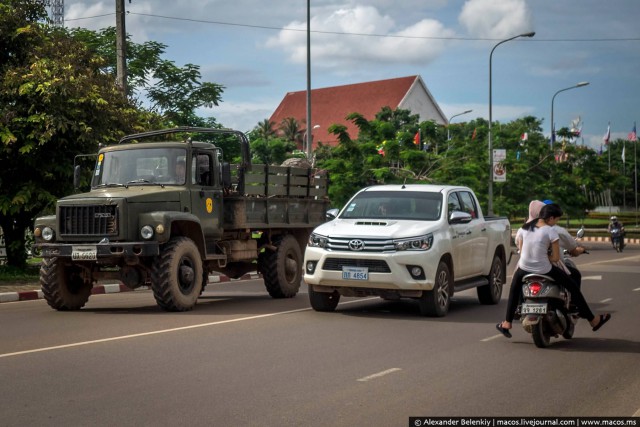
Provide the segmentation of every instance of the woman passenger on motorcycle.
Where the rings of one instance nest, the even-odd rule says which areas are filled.
[[[610,314],[602,314],[597,317],[592,313],[577,284],[561,269],[552,264],[560,260],[559,237],[557,233],[552,227],[556,224],[563,213],[562,209],[556,204],[549,204],[543,206],[538,217],[527,222],[519,233],[521,237],[521,253],[517,268],[513,276],[507,307],[506,318],[502,323],[498,323],[496,327],[507,339],[512,337],[510,332],[516,309],[522,293],[522,280],[525,275],[533,273],[546,275],[552,277],[556,282],[561,283],[571,294],[572,301],[578,308],[580,316],[588,320],[595,332],[611,318]]]

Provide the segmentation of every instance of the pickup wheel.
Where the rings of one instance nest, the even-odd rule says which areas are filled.
[[[300,247],[296,239],[290,235],[286,235],[280,241],[275,242],[276,250],[272,252],[268,250],[260,254],[259,259],[260,270],[263,274],[263,279],[267,290],[271,297],[276,298],[290,298],[295,296],[299,290],[302,278],[302,267],[303,259]]]
[[[501,258],[496,254],[493,259],[488,279],[489,284],[477,287],[477,292],[478,298],[481,304],[490,305],[496,305],[500,300],[506,276],[506,267]]]
[[[83,279],[81,267],[70,265],[66,265],[57,257],[43,259],[40,270],[40,284],[45,298],[49,306],[57,310],[64,311],[78,310],[84,306],[90,297],[92,288],[92,283]]]
[[[441,261],[436,272],[434,288],[430,291],[423,291],[422,295],[419,299],[419,303],[420,311],[423,316],[438,317],[442,317],[446,315],[448,311],[450,303],[450,296],[451,276],[447,264]]]
[[[308,289],[310,304],[315,311],[324,312],[331,312],[335,311],[340,299],[340,295],[336,290],[330,293],[324,292],[317,292],[313,290],[313,286],[309,285]]]
[[[167,311],[187,311],[193,309],[203,286],[203,265],[198,249],[191,239],[180,237],[171,240],[162,248],[159,256],[155,258],[152,268],[152,290],[157,303],[161,308]]]

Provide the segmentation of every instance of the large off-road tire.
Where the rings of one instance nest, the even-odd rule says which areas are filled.
[[[501,257],[497,255],[495,255],[492,262],[489,275],[487,278],[489,282],[487,285],[484,285],[477,288],[477,293],[480,304],[491,305],[496,305],[500,300],[502,291],[506,278],[506,267]]]
[[[449,309],[451,293],[451,276],[450,271],[446,263],[441,261],[436,272],[434,288],[430,291],[423,291],[422,295],[419,299],[419,305],[420,311],[423,316],[438,317],[442,317],[446,315]]]
[[[187,311],[193,309],[201,292],[203,284],[203,266],[199,251],[191,239],[184,237],[179,237],[170,240],[161,250],[160,255],[154,260],[151,272],[153,293],[157,303],[161,308],[167,311]]]
[[[65,311],[78,310],[84,306],[90,297],[92,288],[92,283],[83,279],[81,267],[70,265],[64,265],[63,261],[56,257],[43,259],[40,269],[40,283],[44,297],[49,305],[56,310]]]
[[[330,293],[322,292],[318,292],[314,291],[312,285],[309,285],[308,291],[309,295],[310,304],[315,311],[324,312],[331,312],[335,311],[340,299],[340,295],[336,290]]]
[[[302,252],[297,240],[292,235],[286,235],[279,241],[274,242],[277,249],[273,251],[268,250],[260,254],[258,261],[260,266],[266,288],[271,297],[276,298],[290,298],[295,296],[299,290],[302,278],[302,269],[303,259]]]
[[[532,337],[535,345],[539,348],[545,348],[549,346],[551,341],[551,337],[547,331],[541,318],[538,323],[532,326]]]

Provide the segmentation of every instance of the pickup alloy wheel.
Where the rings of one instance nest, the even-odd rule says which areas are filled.
[[[506,268],[500,256],[495,255],[492,262],[489,275],[487,278],[489,283],[487,285],[479,286],[477,289],[478,298],[481,304],[490,305],[497,304],[500,300],[504,283],[506,279]]]
[[[430,291],[423,291],[422,295],[419,299],[419,305],[422,316],[438,317],[442,317],[446,315],[448,311],[450,303],[450,297],[451,275],[447,264],[441,261],[436,272],[434,288]]]
[[[203,285],[203,266],[199,251],[191,239],[184,237],[180,237],[171,240],[162,248],[159,256],[155,258],[152,268],[152,288],[157,304],[166,311],[188,311],[194,307]]]
[[[43,259],[40,270],[40,282],[44,297],[51,308],[62,311],[73,310],[78,310],[84,306],[90,297],[93,283],[84,281],[81,268],[77,266],[65,266],[62,260],[56,257]]]

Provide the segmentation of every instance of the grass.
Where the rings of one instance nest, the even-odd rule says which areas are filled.
[[[40,258],[30,258],[27,262],[27,267],[21,268],[5,265],[0,265],[0,282],[29,282],[38,281],[39,277]]]

